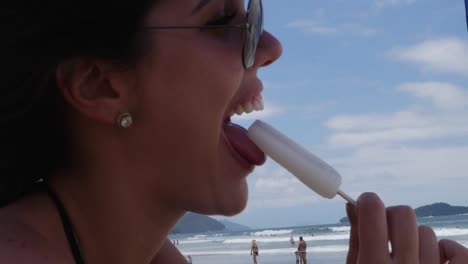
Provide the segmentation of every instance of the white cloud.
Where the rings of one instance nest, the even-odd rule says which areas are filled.
[[[341,131],[353,131],[360,130],[364,131],[384,129],[399,127],[417,126],[417,127],[431,124],[431,121],[427,116],[417,113],[409,111],[400,111],[395,113],[385,114],[373,114],[351,115],[342,115],[331,118],[326,122],[326,126],[332,130]]]
[[[405,142],[422,142],[447,138],[453,138],[468,137],[468,124],[467,120],[468,112],[468,91],[455,85],[447,83],[427,82],[423,83],[407,83],[399,86],[398,90],[429,101],[423,101],[403,111],[385,114],[344,115],[330,118],[325,125],[333,131],[327,142],[330,147],[337,148],[350,148],[366,145],[386,145]]]
[[[287,171],[271,160],[268,160],[266,164],[261,167],[257,168],[253,174],[249,176],[249,185],[251,189],[249,200],[249,208],[277,208],[294,207],[304,205],[311,204],[317,201],[319,197],[306,187],[303,184]]]
[[[291,28],[298,29],[303,32],[308,33],[329,34],[337,32],[338,30],[337,28],[324,25],[317,21],[309,20],[297,20],[295,21],[290,23],[286,26]]]
[[[405,179],[405,182],[417,183],[423,179],[429,180],[430,179],[457,178],[466,177],[468,173],[466,171],[466,157],[468,157],[468,145],[453,146],[406,146],[402,145],[396,146],[390,146],[381,145],[377,146],[363,146],[354,150],[352,154],[345,157],[336,158],[331,161],[344,175],[350,179],[360,179],[371,180],[376,184],[385,184],[396,183],[395,180],[400,180]]]
[[[433,82],[427,82],[423,83],[407,83],[400,86],[399,89],[403,91],[408,92],[415,96],[423,98],[430,98],[435,107],[445,110],[462,110],[468,106],[468,92],[461,89],[461,88],[449,83]]]
[[[377,30],[363,25],[351,23],[341,24],[331,26],[327,25],[320,19],[301,19],[289,23],[286,27],[290,28],[297,29],[305,33],[311,34],[334,35],[341,35],[345,34],[358,36],[367,37],[374,35],[379,32]]]
[[[333,131],[326,144],[335,155],[327,160],[343,175],[343,188],[354,196],[364,191],[375,191],[389,204],[409,203],[419,205],[441,201],[459,203],[464,201],[457,193],[466,188],[468,147],[468,90],[450,83],[423,82],[421,83],[406,83],[397,87],[397,91],[408,94],[416,98],[417,102],[400,111],[384,114],[343,115],[331,118],[325,125]]]
[[[424,41],[424,42],[408,47],[395,49],[390,52],[391,56],[399,60],[407,61],[421,66],[425,70],[446,73],[454,73],[468,76],[468,41],[457,38],[443,38],[441,39]]]
[[[374,35],[378,33],[380,31],[376,29],[366,26],[360,24],[350,23],[346,23],[348,24],[343,24],[339,27],[339,31],[345,33],[347,33],[353,35],[358,35],[364,37],[369,37]]]
[[[416,2],[416,0],[375,0],[375,4],[379,9],[382,8],[389,6],[407,5],[410,5]]]

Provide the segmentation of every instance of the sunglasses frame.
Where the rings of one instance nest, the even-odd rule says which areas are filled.
[[[254,65],[255,59],[256,49],[261,36],[263,32],[263,9],[262,0],[249,0],[247,10],[245,21],[244,23],[235,25],[215,25],[193,26],[146,26],[142,29],[149,30],[162,30],[195,29],[207,29],[209,30],[232,28],[240,29],[244,31],[243,39],[242,52],[242,57],[243,65],[245,69],[250,69]],[[252,9],[257,5],[259,10],[256,10],[258,14],[254,19],[253,23],[249,22],[252,17]],[[249,43],[253,45],[249,49],[248,47]],[[257,32],[255,30],[258,28]]]
[[[466,18],[467,28],[468,30],[468,0],[465,0],[465,14]]]

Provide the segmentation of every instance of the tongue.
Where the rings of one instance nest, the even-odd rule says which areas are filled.
[[[229,122],[224,124],[224,131],[227,138],[230,142],[234,149],[245,159],[251,163],[255,165],[262,165],[265,161],[265,154],[248,138],[246,129],[238,125]]]

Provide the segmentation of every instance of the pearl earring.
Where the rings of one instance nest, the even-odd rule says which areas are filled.
[[[121,113],[117,118],[117,123],[120,128],[129,128],[133,123],[133,119],[130,113],[126,112],[125,113]]]

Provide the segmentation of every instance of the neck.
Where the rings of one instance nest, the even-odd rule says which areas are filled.
[[[50,182],[51,188],[56,191],[68,212],[84,258],[87,263],[114,263],[118,264],[135,263],[150,263],[164,243],[166,237],[173,226],[184,213],[183,211],[174,210],[165,206],[162,201],[155,201],[145,196],[144,192],[128,182],[131,174],[123,175],[125,170],[118,168],[111,171],[96,170],[78,173],[69,173],[52,178]]]

